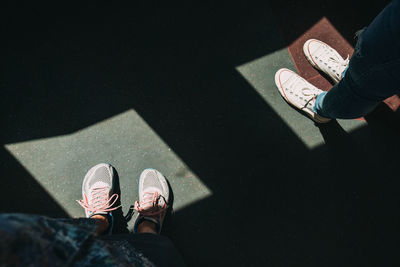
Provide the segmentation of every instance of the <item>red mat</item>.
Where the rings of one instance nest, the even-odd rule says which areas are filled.
[[[322,19],[296,40],[288,47],[289,52],[291,55],[299,75],[301,76],[314,85],[322,90],[327,91],[332,87],[332,84],[315,69],[311,65],[304,56],[303,49],[303,44],[309,39],[317,39],[326,43],[338,51],[338,53],[345,59],[348,55],[351,57],[353,53],[353,48],[334,27],[327,18],[323,17]],[[400,106],[400,98],[396,95],[383,101],[395,112]]]

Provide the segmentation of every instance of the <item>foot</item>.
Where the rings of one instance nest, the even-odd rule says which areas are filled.
[[[275,75],[275,82],[278,89],[281,94],[286,101],[293,106],[300,110],[304,112],[313,120],[318,123],[325,123],[330,121],[330,119],[321,116],[317,114],[314,110],[315,100],[318,95],[323,92],[292,71],[284,68],[277,71]]]
[[[108,219],[109,227],[109,234],[112,231],[113,219],[111,212],[119,208],[121,206],[113,207],[119,197],[118,194],[114,194],[113,188],[115,175],[113,167],[109,164],[101,163],[91,168],[87,173],[83,181],[82,188],[82,200],[76,200],[84,209],[87,218],[102,216]]]
[[[343,73],[346,68],[349,64],[349,56],[344,60],[337,51],[325,43],[321,41],[314,39],[310,39],[303,44],[303,49],[305,56],[311,65],[315,68],[323,72],[329,76],[336,84],[342,79]]]
[[[134,233],[138,232],[139,225],[144,222],[150,222],[155,224],[156,228],[156,232],[158,235],[161,231],[162,224],[168,208],[169,194],[169,189],[168,184],[165,178],[161,173],[156,170],[152,169],[145,169],[140,176],[139,185],[139,201],[135,201],[135,209],[139,214],[136,220],[134,228]]]

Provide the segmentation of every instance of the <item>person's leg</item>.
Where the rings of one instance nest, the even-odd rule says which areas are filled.
[[[147,233],[141,233],[139,234],[134,234],[129,237],[128,242],[135,248],[151,261],[155,263],[156,266],[185,266],[184,262],[180,254],[171,240],[167,237],[162,235]]]
[[[136,250],[141,253],[146,258],[157,266],[186,266],[180,254],[171,240],[167,237],[162,235],[151,233],[138,233],[136,234],[128,234],[108,235],[104,235],[98,238],[113,247],[117,247],[126,242]]]
[[[96,221],[84,218],[76,219],[57,219],[30,214],[0,214],[0,262],[12,266],[16,265],[25,266],[40,266],[45,263],[56,266],[67,265],[72,262],[79,253],[85,244],[89,244],[94,238],[96,231]]]
[[[164,236],[160,235],[162,226],[169,204],[169,188],[165,177],[159,171],[152,169],[147,169],[140,174],[139,187],[139,200],[135,204],[135,210],[139,213],[134,226],[133,234],[111,235],[106,235],[101,237],[102,240],[108,242],[117,242],[126,241],[146,257],[157,266],[185,266],[185,265],[179,253],[171,240]]]
[[[106,262],[108,266],[153,266],[152,262],[146,257],[132,244],[127,241],[130,237],[125,237],[123,241],[109,242],[101,240],[102,237],[114,237],[111,235],[106,235],[98,236],[98,224],[96,225],[97,219],[90,218],[66,219],[52,218],[29,214],[0,214],[0,262],[12,266],[40,266],[44,265],[59,266],[104,266]],[[167,248],[168,243],[161,243],[159,244]]]
[[[362,117],[370,112],[385,98],[378,100],[368,99],[365,97],[361,96],[354,91],[355,86],[352,82],[348,72],[343,79],[336,85],[334,86],[327,92],[322,93],[318,95],[315,102],[314,111],[321,116],[328,118],[351,119]]]
[[[130,243],[158,266],[184,266],[183,260],[171,240],[164,236],[160,235],[164,219],[169,206],[169,188],[165,177],[159,172],[153,169],[147,169],[141,173],[139,184],[139,200],[135,204],[135,208],[139,214],[136,220],[134,228],[134,234],[129,239]]]
[[[146,221],[142,221],[137,227],[137,233],[143,233],[158,234],[157,231],[157,226],[154,222],[148,221],[144,220]]]
[[[366,115],[371,111],[383,100],[399,92],[400,72],[400,20],[398,15],[400,12],[400,1],[394,1],[389,4],[359,36],[355,51],[345,75],[342,80],[329,91],[321,94],[317,97],[314,111],[321,116],[329,118],[335,118],[348,119],[357,118]]]
[[[107,217],[99,214],[100,215],[94,215],[89,219],[94,219],[96,223],[97,228],[96,229],[96,234],[99,235],[100,235],[106,232],[109,228],[110,224]]]

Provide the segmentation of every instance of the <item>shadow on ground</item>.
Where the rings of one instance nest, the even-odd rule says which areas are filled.
[[[18,142],[70,133],[132,108],[136,110],[157,133],[202,180],[213,193],[211,197],[180,210],[174,215],[174,225],[166,233],[176,244],[189,266],[227,265],[242,266],[264,265],[279,266],[358,266],[392,263],[397,252],[398,212],[398,141],[397,114],[386,125],[382,121],[387,115],[373,114],[367,120],[368,126],[348,134],[335,122],[320,127],[327,144],[310,151],[280,118],[239,74],[235,67],[283,48],[325,15],[348,38],[378,12],[383,3],[376,1],[360,14],[357,4],[335,2],[336,13],[329,1],[306,1],[302,7],[295,1],[265,1],[261,3],[197,3],[192,6],[160,8],[91,3],[76,7],[53,4],[44,8],[32,3],[23,8],[15,4],[2,9],[2,22],[5,39],[2,51],[1,87],[3,128],[1,135],[3,144]],[[46,214],[52,216],[65,216],[65,212],[3,147],[1,156],[6,192],[1,194],[1,210]],[[294,9],[306,12],[300,20]],[[309,5],[313,12],[304,11]],[[357,10],[357,16],[349,16]]]

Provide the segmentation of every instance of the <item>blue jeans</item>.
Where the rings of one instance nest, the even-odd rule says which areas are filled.
[[[391,96],[400,92],[400,0],[395,0],[388,5],[373,21],[370,25],[358,34],[358,39],[355,50],[345,74],[341,81],[328,91],[318,95],[314,109],[316,113],[324,117],[331,118],[350,119],[362,117],[371,111],[383,100]]]

